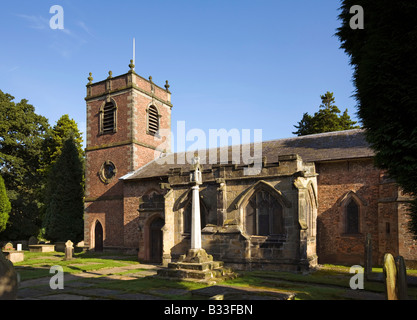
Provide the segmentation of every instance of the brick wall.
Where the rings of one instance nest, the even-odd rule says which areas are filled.
[[[131,217],[129,213],[137,214],[137,209],[130,209],[137,203],[131,203],[132,198],[127,198],[124,202],[124,184],[118,179],[128,173],[136,170],[151,161],[161,153],[156,149],[161,145],[161,141],[147,133],[147,108],[151,105],[156,105],[160,115],[160,129],[171,129],[171,112],[170,93],[133,72],[129,73],[87,85],[87,123],[85,217],[85,242],[88,244],[93,242],[95,221],[99,220],[103,227],[104,237],[104,246],[115,246],[138,247],[138,225],[136,220]],[[116,132],[108,134],[100,134],[100,108],[108,101],[112,101],[117,107]],[[116,167],[117,173],[110,182],[105,183],[100,179],[99,173],[105,161],[111,161]],[[125,217],[124,212],[128,213]]]
[[[372,158],[371,159],[356,160],[321,163],[317,164],[318,178],[318,195],[319,203],[318,208],[317,231],[317,247],[319,263],[327,263],[360,264],[364,264],[364,243],[367,232],[371,234],[373,243],[373,249],[374,259],[377,259],[378,243],[378,209],[379,187],[379,170],[374,167]],[[360,214],[360,233],[356,234],[346,234],[345,229],[343,199],[349,192],[353,192],[359,199],[362,203]]]

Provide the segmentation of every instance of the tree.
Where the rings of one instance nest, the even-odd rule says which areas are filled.
[[[9,219],[9,214],[11,210],[11,205],[9,200],[7,196],[6,190],[3,178],[2,178],[0,174],[0,232],[4,231],[6,227],[6,225]]]
[[[68,116],[68,113],[60,117],[60,118],[49,132],[44,141],[44,145],[43,147],[47,156],[43,160],[42,166],[41,170],[47,178],[52,167],[54,165],[61,154],[63,145],[68,138],[73,137],[77,150],[80,159],[84,169],[84,155],[82,135],[79,130],[76,122]],[[42,188],[41,197],[41,205],[40,209],[41,215],[41,219],[44,220],[48,195],[48,191],[46,187],[46,180],[45,184]],[[82,186],[84,189],[84,175],[83,173]]]
[[[72,119],[70,119],[68,114],[62,116],[53,127],[48,137],[44,140],[45,148],[49,157],[45,159],[46,163],[45,166],[47,170],[54,164],[61,153],[61,150],[65,140],[72,136],[77,147],[78,153],[80,158],[84,158],[84,152],[82,144],[83,143],[82,136],[79,130],[76,122]]]
[[[52,167],[48,175],[46,207],[44,224],[46,238],[53,241],[65,241],[70,240],[74,242],[79,242],[83,237],[83,218],[84,206],[83,202],[84,190],[82,185],[83,173],[83,168],[74,137],[70,136],[63,144],[62,151],[60,155]]]
[[[41,222],[39,217],[40,199],[40,194],[41,187],[44,182],[44,176],[40,171],[42,162],[46,155],[42,145],[49,128],[48,119],[35,113],[35,108],[24,99],[17,103],[14,102],[14,97],[0,90],[0,170],[7,190],[7,194],[11,203],[12,208],[10,214],[9,223],[6,229],[1,233],[1,237],[10,240],[22,238],[28,238],[32,235],[37,235]]]
[[[311,134],[345,130],[359,128],[359,126],[355,126],[356,122],[351,120],[347,108],[341,116],[341,112],[335,104],[335,99],[332,92],[327,91],[325,94],[320,96],[322,101],[319,111],[312,116],[305,112],[302,119],[297,125],[293,126],[298,129],[294,134],[301,136]]]
[[[375,162],[378,167],[385,170],[403,188],[405,192],[417,197],[417,64],[416,60],[417,52],[417,25],[416,21],[417,11],[417,2],[406,0],[391,1],[387,0],[372,1],[368,0],[357,1],[349,0],[343,0],[339,17],[342,23],[336,34],[341,42],[341,47],[350,56],[350,62],[353,67],[353,79],[356,90],[355,95],[358,105],[358,115],[365,129],[366,138],[375,153]],[[351,17],[350,8],[354,5],[361,5],[364,11],[364,29],[351,29],[350,24]],[[410,229],[417,237],[417,200],[414,200],[410,207],[411,220]]]

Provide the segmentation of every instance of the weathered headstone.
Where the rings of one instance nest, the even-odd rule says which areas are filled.
[[[34,245],[38,244],[38,239],[36,237],[32,236],[31,236],[28,241],[28,245]]]
[[[7,242],[9,243],[6,243],[4,247],[1,249],[4,251],[13,251],[14,249],[13,244],[11,242]]]
[[[389,300],[398,300],[397,274],[397,269],[395,261],[393,257],[390,253],[386,253],[384,257],[383,274],[384,272],[384,280],[386,292],[386,299]]]
[[[3,253],[0,250],[0,300],[15,300],[17,296],[17,292],[18,284],[17,274],[12,263],[4,257]]]
[[[365,248],[365,279],[369,279],[371,278],[372,270],[372,241],[371,234],[368,233],[366,237]]]
[[[71,260],[73,257],[73,252],[74,250],[73,246],[73,242],[69,240],[65,243],[65,260]]]
[[[398,299],[401,300],[408,300],[407,287],[407,281],[406,266],[404,260],[402,256],[396,256],[395,261],[397,269],[397,279],[398,295]]]

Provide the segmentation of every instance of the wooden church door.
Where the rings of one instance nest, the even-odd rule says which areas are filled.
[[[163,244],[163,237],[162,230],[161,230],[165,223],[163,219],[159,218],[157,218],[151,223],[150,227],[150,231],[149,235],[150,237],[149,241],[150,245],[150,261],[159,263],[162,262]]]
[[[103,251],[103,229],[101,224],[98,220],[96,223],[95,230],[95,251]]]

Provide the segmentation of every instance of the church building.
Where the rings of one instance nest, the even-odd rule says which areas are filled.
[[[351,265],[364,263],[365,241],[370,236],[372,240],[372,257],[375,265],[380,264],[386,252],[403,256],[408,266],[417,260],[417,243],[408,231],[407,201],[409,197],[382,171],[373,165],[373,153],[365,140],[363,130],[349,130],[261,142],[260,168],[256,174],[246,174],[252,165],[232,158],[232,147],[220,148],[214,152],[218,157],[226,151],[229,161],[202,161],[200,196],[202,247],[215,258],[234,268],[242,270],[258,269],[305,270],[318,264],[326,263]],[[94,250],[123,250],[137,253],[139,261],[167,264],[175,261],[190,248],[191,210],[191,194],[190,175],[192,166],[184,153],[171,153],[169,141],[162,145],[158,133],[171,131],[171,94],[168,81],[163,88],[137,74],[132,61],[126,74],[115,76],[110,72],[108,78],[94,83],[90,73],[86,99],[87,119],[84,236],[84,243]],[[199,157],[207,159],[212,156],[213,150],[199,150]]]

